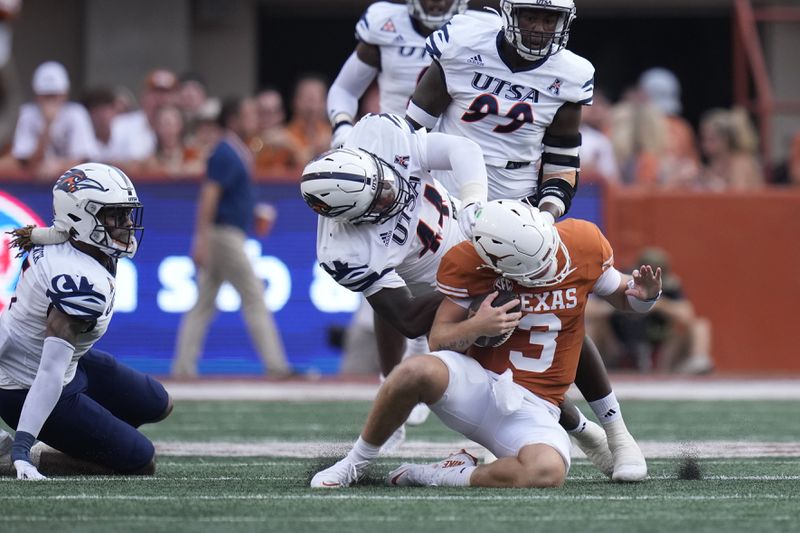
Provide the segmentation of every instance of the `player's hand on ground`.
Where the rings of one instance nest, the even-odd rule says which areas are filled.
[[[492,307],[492,303],[498,295],[496,291],[486,297],[476,312],[471,319],[474,332],[479,336],[496,336],[504,334],[515,329],[519,323],[522,316],[522,312],[509,312],[521,302],[517,299],[512,300],[499,307]]]
[[[48,479],[39,472],[35,466],[27,461],[23,460],[17,460],[13,462],[17,473],[17,479],[38,480]]]
[[[482,202],[478,201],[465,206],[462,210],[458,212],[458,223],[463,235],[468,239],[472,239],[474,231],[474,227],[476,222],[476,213],[482,208],[483,204]]]
[[[643,301],[653,300],[658,296],[662,286],[662,275],[660,267],[654,270],[650,265],[641,265],[639,269],[632,271],[633,282],[633,286],[626,290],[625,294]]]

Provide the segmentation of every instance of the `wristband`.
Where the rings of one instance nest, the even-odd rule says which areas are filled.
[[[655,297],[646,300],[642,300],[636,297],[626,294],[628,303],[633,310],[638,313],[645,313],[652,309],[652,308],[661,296],[662,292],[661,289]],[[627,284],[628,288],[631,289],[635,286],[633,279],[630,279]]]
[[[345,124],[349,125],[353,125],[353,118],[348,114],[343,112],[339,112],[333,117],[331,121],[332,127],[332,131],[336,131],[340,127]]]
[[[29,457],[30,450],[35,441],[35,437],[30,433],[23,431],[17,431],[15,437],[11,453],[12,462],[19,460],[25,461],[30,463],[30,455]]]

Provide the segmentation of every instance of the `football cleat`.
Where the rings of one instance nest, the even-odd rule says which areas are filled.
[[[436,463],[426,464],[404,464],[388,474],[385,482],[390,486],[450,486],[454,483],[448,483],[448,477],[461,472],[464,468],[477,466],[477,459],[463,449]]]
[[[623,420],[620,419],[605,425],[609,447],[613,457],[613,469],[612,480],[616,482],[636,482],[644,480],[647,476],[647,467],[645,458],[638,445],[626,427]]]
[[[405,425],[401,425],[389,438],[380,448],[380,454],[386,454],[390,453],[394,451],[405,441],[406,433]]]
[[[363,471],[369,462],[354,463],[347,456],[330,467],[315,474],[310,483],[311,488],[341,488],[348,487],[357,482],[359,478],[363,475]]]
[[[412,410],[407,419],[406,423],[410,426],[418,426],[422,424],[427,420],[429,416],[431,411],[427,404],[423,403],[418,403]]]
[[[602,427],[595,423],[587,420],[585,428],[581,432],[575,433],[570,433],[570,435],[577,446],[599,470],[609,477],[612,477],[615,465],[614,458],[610,449],[606,434]]]

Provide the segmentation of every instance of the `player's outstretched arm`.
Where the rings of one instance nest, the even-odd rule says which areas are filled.
[[[367,298],[374,311],[406,337],[412,339],[427,334],[430,330],[436,310],[442,298],[441,294],[434,291],[415,297],[407,287],[383,288],[375,294]]]
[[[328,115],[331,122],[333,136],[332,137],[331,148],[339,148],[353,126],[358,107],[358,102],[377,75],[380,67],[380,52],[377,46],[372,45],[361,42],[345,62],[337,77],[329,89],[327,101]]]
[[[445,74],[438,62],[434,60],[419,81],[408,105],[406,117],[416,129],[423,127],[430,131],[435,125],[438,119],[450,103],[451,98],[447,90]]]
[[[46,335],[43,345],[40,364],[36,376],[24,402],[19,421],[12,450],[12,460],[17,471],[17,479],[44,479],[30,460],[30,450],[44,423],[51,413],[61,395],[64,377],[74,353],[74,347],[78,334],[86,329],[87,325],[85,321],[71,317],[53,307],[48,316]]]
[[[649,265],[643,265],[638,269],[633,271],[632,275],[622,275],[619,286],[612,294],[603,297],[610,303],[620,310],[642,313],[649,312],[661,296],[662,280],[661,268],[654,269]]]

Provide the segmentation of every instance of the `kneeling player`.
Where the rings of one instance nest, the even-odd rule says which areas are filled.
[[[382,386],[358,441],[345,458],[314,476],[311,487],[344,487],[356,482],[384,442],[417,402],[426,402],[445,424],[490,450],[499,460],[483,466],[463,450],[440,462],[426,465],[405,464],[392,472],[386,480],[391,485],[425,485],[507,487],[542,487],[561,486],[570,466],[569,437],[558,424],[559,406],[575,376],[584,334],[583,313],[590,291],[622,309],[646,313],[660,296],[661,274],[644,265],[630,277],[614,269],[612,248],[597,227],[589,222],[571,219],[552,226],[537,209],[517,200],[496,200],[478,212],[472,241],[456,245],[445,254],[437,274],[437,287],[448,296],[439,306],[429,340],[434,353],[409,359],[396,368]],[[488,296],[472,317],[467,312],[473,298],[502,289],[514,291],[520,298],[494,308]],[[472,347],[478,337],[503,335],[511,332],[509,339],[499,346],[483,348]],[[522,312],[508,312],[519,303]]]
[[[21,228],[12,232],[12,245],[29,252],[9,308],[0,317],[0,417],[17,431],[9,454],[19,479],[44,479],[40,471],[50,474],[152,474],[155,469],[155,451],[152,443],[136,429],[141,424],[161,421],[172,411],[172,401],[163,386],[152,378],[119,363],[112,356],[92,347],[104,335],[113,314],[117,258],[134,256],[143,230],[141,223],[142,208],[131,180],[118,168],[96,163],[85,163],[66,172],[53,187],[54,228]],[[39,454],[30,453],[36,438],[55,449]]]

